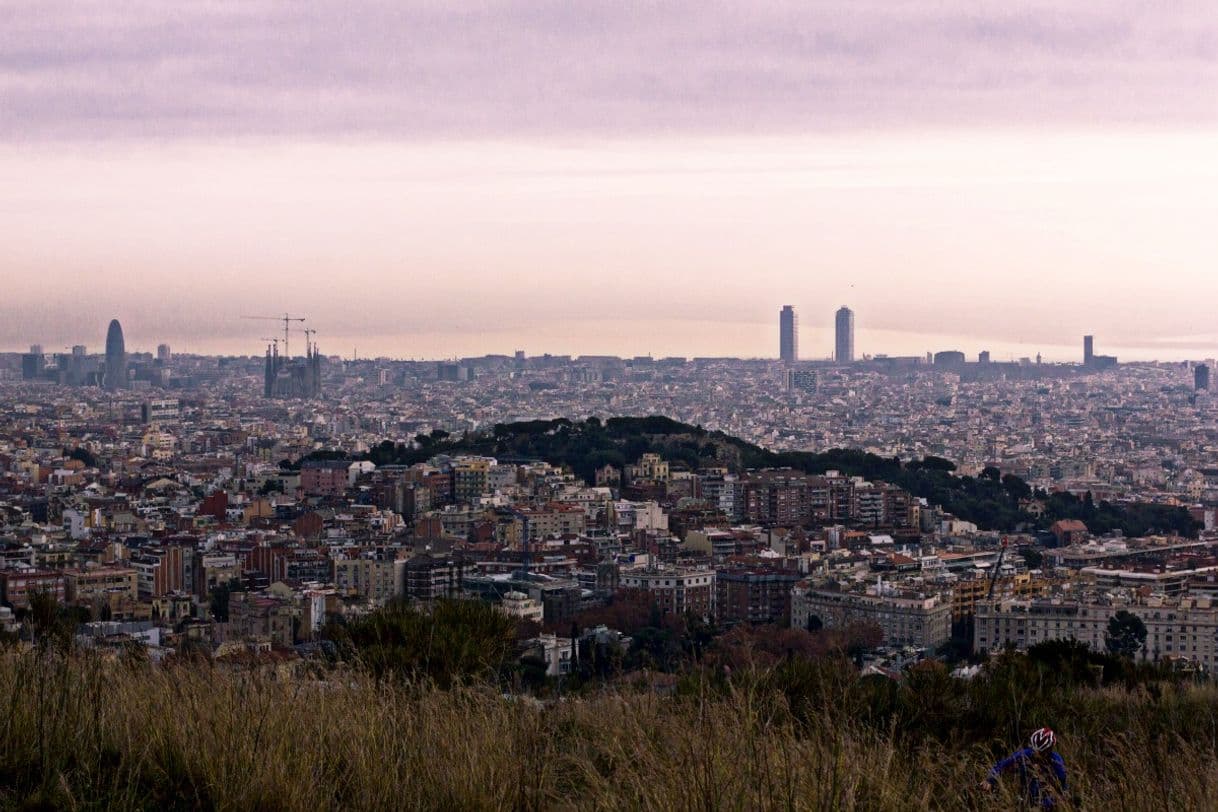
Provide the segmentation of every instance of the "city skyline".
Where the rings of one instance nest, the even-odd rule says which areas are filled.
[[[1218,719],[1218,272],[1218,16],[1209,5],[1119,0],[779,0],[636,3],[548,0],[206,0],[186,3],[8,0],[0,20],[0,682],[11,691],[0,743],[3,804],[19,808],[271,808],[298,811],[427,808],[1211,808]]]
[[[336,353],[361,345],[408,357],[509,350],[654,353],[769,355],[777,297],[808,313],[806,330],[824,325],[813,303],[841,300],[896,334],[859,349],[904,354],[938,347],[915,334],[942,334],[968,346],[1073,347],[1079,316],[1124,357],[1179,357],[1218,340],[1207,303],[1218,295],[1212,227],[1213,142],[1218,123],[1218,21],[1196,8],[1149,9],[1134,3],[1047,5],[1017,12],[999,3],[802,6],[771,2],[740,9],[677,4],[658,9],[423,7],[401,4],[285,11],[271,4],[101,10],[19,3],[0,35],[9,79],[0,85],[0,153],[6,225],[22,238],[0,246],[8,286],[0,311],[0,346],[18,351],[33,339],[57,346],[76,325],[123,313],[132,346],[148,336],[202,351],[229,349],[260,334],[237,320],[241,300],[309,314]]]
[[[207,356],[236,356],[257,357],[264,353],[269,362],[273,350],[276,358],[308,361],[310,357],[369,358],[403,361],[445,361],[463,357],[502,356],[521,352],[527,357],[554,356],[669,357],[718,357],[752,360],[775,359],[789,364],[800,361],[842,363],[842,341],[848,348],[848,363],[875,358],[911,357],[916,358],[942,353],[960,352],[969,360],[1004,362],[1034,359],[1038,362],[1076,364],[1088,367],[1095,363],[1100,368],[1117,363],[1118,357],[1095,352],[1095,335],[1081,335],[1081,347],[1056,346],[1052,354],[1046,354],[1039,347],[1022,354],[999,343],[997,352],[990,349],[991,343],[955,345],[946,336],[938,336],[939,344],[921,351],[895,352],[885,349],[855,351],[855,312],[845,304],[835,311],[833,328],[813,328],[819,338],[828,330],[832,344],[827,354],[800,355],[799,346],[801,331],[798,311],[791,305],[784,305],[779,312],[778,337],[779,351],[777,356],[765,353],[754,355],[697,351],[682,353],[541,350],[491,348],[483,351],[441,354],[429,357],[372,351],[358,352],[358,346],[353,346],[351,356],[338,351],[320,355],[320,342],[308,340],[319,331],[305,326],[307,318],[288,319],[303,324],[295,330],[306,338],[306,352],[284,355],[279,352],[280,339],[264,337],[257,339],[263,344],[262,353],[248,351],[247,340],[238,339],[231,348],[211,351],[187,349],[180,354]],[[77,343],[47,352],[43,341],[31,341],[20,351],[0,351],[25,356],[41,356],[45,359],[70,354],[76,357],[96,356],[106,360],[106,368],[112,368],[110,347],[117,347],[115,358],[123,365],[132,353],[126,350],[123,329],[118,319],[112,319],[107,332],[104,350],[90,354],[88,343]],[[171,344],[155,338],[156,349],[138,349],[133,352],[155,358],[164,367],[172,358]],[[1136,352],[1125,361],[1146,362],[1211,361],[1215,355],[1198,354],[1179,358],[1141,357]],[[890,336],[893,332],[880,328],[869,332],[878,337]],[[1126,349],[1118,345],[1105,345],[1105,348]],[[279,321],[283,317],[266,317]]]

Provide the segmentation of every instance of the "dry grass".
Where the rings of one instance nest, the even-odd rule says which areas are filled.
[[[721,693],[702,688],[678,697],[637,692],[606,692],[547,704],[504,698],[491,688],[431,689],[381,683],[353,674],[331,674],[326,681],[282,681],[254,673],[236,674],[202,665],[163,669],[84,658],[9,652],[0,656],[0,805],[11,808],[228,809],[290,810],[419,808],[434,809],[842,809],[891,810],[1015,808],[1013,795],[982,796],[973,789],[989,765],[990,751],[979,746],[911,739],[845,719],[836,700],[809,713],[793,714],[775,691],[745,685]],[[1214,716],[1218,695],[1212,688],[1190,688],[1166,698],[1093,691],[1079,697],[1079,713],[1105,734],[1071,736],[1062,747],[1084,807],[1096,809],[1212,809],[1218,773],[1213,741],[1184,741],[1165,732],[1163,712]],[[1101,726],[1115,719],[1129,728],[1125,736]]]

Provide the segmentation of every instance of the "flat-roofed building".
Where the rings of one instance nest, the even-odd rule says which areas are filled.
[[[1147,588],[1154,593],[1169,595],[1177,595],[1188,591],[1190,582],[1194,576],[1218,572],[1218,566],[1207,566],[1173,569],[1086,567],[1079,571],[1080,577],[1098,588]]]
[[[625,589],[639,589],[652,594],[661,613],[679,615],[690,613],[698,617],[711,618],[714,613],[715,585],[716,573],[709,569],[646,568],[622,571],[618,587]]]
[[[1136,603],[1063,601],[1053,600],[1008,600],[993,606],[983,605],[977,609],[974,631],[974,649],[980,653],[1010,646],[1020,649],[1051,640],[1074,639],[1097,651],[1105,651],[1108,622],[1118,611],[1125,610],[1141,619],[1147,630],[1145,646],[1137,656],[1141,660],[1154,660],[1166,657],[1189,660],[1211,671],[1218,665],[1218,606],[1211,598],[1187,597],[1175,599],[1152,596]]]
[[[584,509],[576,505],[557,503],[551,503],[541,508],[523,508],[515,512],[520,529],[519,538],[530,541],[563,536],[580,536],[587,528],[587,515]]]
[[[141,404],[141,419],[145,423],[177,422],[181,415],[179,399],[169,398],[147,400]]]
[[[454,461],[451,470],[454,499],[458,504],[466,504],[474,502],[481,496],[488,491],[488,480],[490,471],[496,464],[496,459],[484,457],[460,457]]]
[[[305,460],[300,466],[300,477],[301,489],[306,496],[342,496],[348,486],[348,475],[351,462],[343,460]]]
[[[403,596],[405,592],[405,576],[406,560],[359,557],[347,559],[333,559],[334,581],[336,589],[343,595],[356,595],[366,598],[375,604],[380,605]]]
[[[428,602],[444,598],[455,597],[461,589],[465,567],[460,561],[450,557],[442,557],[421,553],[408,560],[404,569],[404,591],[406,597],[419,601]]]
[[[269,641],[274,648],[290,648],[294,643],[294,619],[297,615],[297,609],[288,601],[267,595],[244,592],[232,593],[229,599],[229,629],[231,635],[240,639],[255,641]]]
[[[728,626],[740,623],[790,625],[792,586],[802,579],[797,573],[778,570],[760,569],[732,569],[718,571],[715,576],[716,592],[715,604],[716,616],[721,625]]]
[[[69,570],[64,572],[65,590],[65,599],[67,603],[88,606],[106,604],[115,599],[134,601],[139,599],[137,570],[127,567],[99,567],[85,570]]]
[[[513,618],[540,623],[544,621],[544,607],[541,601],[531,597],[527,593],[516,591],[509,591],[503,595],[501,601],[498,605],[501,611]]]
[[[193,583],[194,549],[180,545],[163,546],[142,548],[138,554],[133,556],[129,562],[129,566],[136,570],[139,595],[141,599],[161,597],[172,592],[188,589]]]
[[[196,593],[200,599],[206,600],[215,589],[241,579],[242,573],[241,563],[235,555],[230,553],[205,553],[197,559],[197,566],[195,576]]]
[[[952,584],[951,594],[953,622],[963,621],[973,616],[977,607],[990,596],[990,579],[988,573],[980,570],[972,570],[962,576]],[[999,600],[1012,597],[1029,598],[1036,596],[1044,588],[1044,580],[1036,578],[1030,571],[1009,575],[1001,575],[994,581],[994,598]]]
[[[801,526],[807,524],[812,517],[810,493],[810,477],[788,468],[750,472],[744,482],[743,490],[744,506],[743,516],[750,522],[772,526]]]
[[[55,571],[24,568],[0,570],[0,600],[7,604],[14,610],[29,609],[31,597],[39,593],[47,594],[57,602],[62,602],[65,597],[65,580],[62,573]]]
[[[859,623],[875,624],[882,630],[885,643],[892,645],[912,645],[925,648],[934,648],[949,640],[951,632],[951,604],[937,595],[894,593],[871,594],[815,588],[805,582],[792,589],[792,627],[807,628],[811,618],[816,617],[825,628],[840,628]]]

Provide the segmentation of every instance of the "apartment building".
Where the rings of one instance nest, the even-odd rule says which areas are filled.
[[[1218,605],[1210,598],[1193,597],[1171,598],[1152,596],[1141,601],[1125,604],[1114,602],[1073,602],[1053,600],[1008,600],[993,606],[980,605],[977,610],[974,637],[974,649],[979,652],[997,650],[1009,646],[1021,649],[1050,640],[1074,639],[1097,651],[1105,651],[1105,637],[1109,621],[1122,608],[1139,617],[1148,629],[1145,646],[1138,656],[1145,661],[1166,657],[1188,659],[1210,670],[1218,666]]]
[[[269,641],[274,648],[290,648],[294,642],[294,619],[299,613],[287,600],[246,592],[238,592],[231,595],[229,601],[229,629],[231,635],[240,639]]]
[[[161,597],[170,593],[187,589],[194,583],[193,575],[195,552],[193,548],[177,545],[169,545],[162,547],[147,547],[142,549],[130,559],[129,565],[137,572],[137,584],[140,600]]]
[[[462,563],[450,557],[438,557],[422,553],[408,560],[404,567],[404,592],[407,598],[425,602],[457,596],[461,588],[462,579],[465,569]]]
[[[206,600],[215,589],[241,579],[242,573],[241,561],[233,553],[206,553],[197,557],[195,579],[196,593],[201,600]]]
[[[683,614],[689,613],[708,619],[714,616],[715,585],[716,573],[709,569],[644,568],[624,571],[620,574],[619,588],[644,590],[652,595],[662,613]]]
[[[26,568],[0,570],[0,600],[7,604],[14,610],[29,609],[31,597],[38,593],[48,594],[58,602],[63,602],[65,595],[65,580],[61,572]]]
[[[577,536],[582,534],[587,526],[587,517],[585,511],[577,505],[552,503],[540,508],[522,508],[516,511],[516,523],[520,526],[519,538],[530,541],[563,536]]]
[[[988,598],[990,593],[990,578],[983,572],[974,570],[952,584],[951,593],[952,621],[958,622],[974,616],[978,606]],[[994,598],[998,600],[1009,598],[1031,598],[1039,594],[1046,583],[1029,572],[1023,572],[1012,575],[998,577],[994,584]]]
[[[477,501],[479,497],[488,491],[488,478],[491,470],[497,463],[493,458],[481,457],[458,457],[453,463],[450,472],[452,477],[453,495],[457,504],[469,504]]]
[[[814,616],[825,628],[840,628],[859,623],[876,624],[883,633],[885,643],[891,645],[911,645],[927,648],[934,648],[949,640],[951,632],[951,604],[939,596],[886,590],[882,588],[877,592],[864,593],[816,588],[805,582],[793,586],[792,593],[791,626],[806,629]]]
[[[498,607],[507,615],[516,619],[535,622],[541,624],[544,619],[544,607],[541,601],[533,598],[524,592],[516,591],[509,591],[504,594]]]
[[[405,582],[406,560],[380,559],[369,557],[333,559],[333,580],[336,589],[343,595],[357,595],[367,599],[378,606],[402,596],[405,591]]]
[[[715,603],[716,616],[719,623],[725,627],[739,623],[790,625],[792,586],[802,579],[798,573],[763,569],[733,569],[718,571],[715,575],[716,596]]]
[[[334,497],[343,495],[348,487],[350,462],[343,460],[306,460],[301,464],[300,473],[301,491],[308,496]]]
[[[744,516],[750,522],[769,525],[786,526],[801,526],[807,524],[812,517],[808,478],[803,474],[787,469],[751,472],[744,484]]]
[[[138,601],[138,579],[136,570],[126,567],[100,567],[91,569],[64,572],[65,591],[64,596],[67,603],[89,606],[109,603],[113,596],[120,600]]]

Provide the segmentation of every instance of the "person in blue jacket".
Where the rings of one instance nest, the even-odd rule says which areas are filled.
[[[1047,808],[1053,807],[1058,799],[1064,797],[1067,785],[1066,766],[1061,755],[1055,751],[1056,739],[1054,732],[1046,726],[1032,733],[1029,746],[1018,751],[994,765],[981,785],[983,791],[991,791],[1002,774],[1012,769],[1018,770],[1024,798],[1032,805]]]

